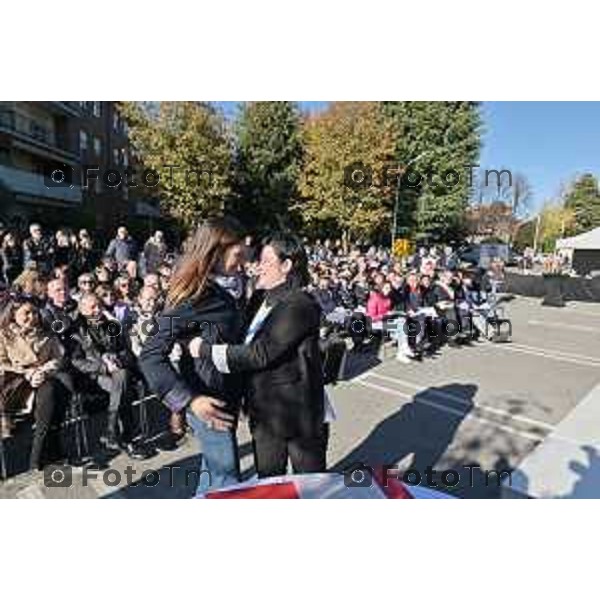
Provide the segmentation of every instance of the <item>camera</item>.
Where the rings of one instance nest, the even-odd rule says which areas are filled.
[[[344,485],[347,487],[372,487],[373,472],[371,468],[361,463],[356,463],[344,472]]]
[[[74,171],[73,167],[63,163],[63,164],[56,166],[44,166],[43,173],[44,183],[47,188],[64,187],[73,188]]]
[[[44,468],[44,485],[47,487],[70,487],[72,484],[72,471],[70,466],[64,466],[50,465]]]

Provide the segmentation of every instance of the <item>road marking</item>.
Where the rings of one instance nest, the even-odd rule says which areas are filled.
[[[513,428],[479,416],[468,413],[434,402],[429,401],[423,398],[415,399],[413,395],[402,393],[397,390],[362,380],[354,380],[356,384],[399,397],[421,403],[425,405],[465,419],[471,419],[485,423],[513,435],[517,435],[536,442],[541,442],[545,437],[518,430]]]
[[[412,389],[419,393],[428,391],[433,395],[459,403],[468,406],[472,406],[466,399],[458,395],[434,389],[418,386],[410,382],[393,377],[380,374],[376,372],[370,372],[371,376],[382,380],[396,383]],[[522,422],[545,430],[551,431],[555,428],[552,424],[522,416],[514,415],[507,411],[493,407],[486,404],[477,404],[473,405],[479,409],[513,420]]]
[[[487,344],[481,348],[496,349],[522,353],[565,362],[591,367],[600,367],[600,358],[593,357],[563,352],[555,350],[551,350],[514,343],[504,344]]]
[[[596,317],[600,318],[600,311],[584,310],[580,310],[579,306],[585,306],[579,303],[569,303],[570,307],[577,309],[572,313],[569,314],[580,315],[584,315]]]
[[[575,325],[556,323],[551,323],[534,320],[528,321],[528,325],[539,326],[547,328],[569,329],[586,332],[590,332],[600,334],[600,329],[596,327],[592,327],[579,325]]]

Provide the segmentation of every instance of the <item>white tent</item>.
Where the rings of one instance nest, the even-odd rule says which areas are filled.
[[[556,241],[556,248],[559,250],[600,250],[600,227],[594,229],[576,236],[567,238],[560,239]]]

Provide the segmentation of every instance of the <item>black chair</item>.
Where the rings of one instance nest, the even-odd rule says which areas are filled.
[[[84,408],[84,394],[80,392],[76,392],[71,398],[67,411],[66,419],[63,423],[63,427],[72,428],[75,445],[75,454],[69,458],[75,459],[75,464],[81,465],[90,462],[92,458],[90,453],[88,427],[89,421],[89,416]]]
[[[158,400],[158,395],[148,392],[145,382],[141,377],[136,380],[137,399],[132,402],[132,406],[139,408],[138,416],[139,426],[139,432],[135,439],[145,441],[149,440],[151,432],[150,421],[148,417],[147,403],[153,400]]]
[[[324,380],[325,384],[330,384],[335,385],[339,379],[343,379],[347,354],[347,349],[345,340],[340,335],[333,335],[327,339],[321,341],[321,349],[323,366]]]
[[[64,418],[59,425],[54,425],[53,429],[59,428],[68,435],[71,431],[75,449],[74,453],[68,452],[69,458],[74,464],[82,465],[92,460],[89,451],[88,433],[87,428],[88,416],[84,408],[83,395],[80,391],[72,395],[66,408]],[[8,476],[7,446],[6,440],[0,433],[0,472],[1,480],[6,480]],[[16,427],[27,422],[31,422],[31,430],[35,429],[32,412],[28,411],[20,411],[9,414]],[[0,419],[4,420],[8,416],[2,404],[0,404]]]

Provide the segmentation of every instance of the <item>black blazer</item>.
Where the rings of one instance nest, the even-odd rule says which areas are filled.
[[[272,309],[250,343],[241,345],[229,345],[226,354],[228,367],[231,373],[247,373],[245,380],[245,395],[251,428],[258,426],[268,429],[275,435],[286,438],[318,436],[322,430],[324,415],[324,386],[322,360],[319,348],[319,325],[322,311],[315,299],[308,293],[285,284],[266,293],[266,302]],[[199,361],[212,361],[212,345],[202,343]],[[248,313],[250,321],[255,310]],[[254,309],[258,308],[259,302],[254,302]]]
[[[243,324],[243,314],[233,297],[225,290],[218,285],[210,282],[201,298],[195,302],[186,302],[175,308],[166,310],[156,321],[155,329],[145,342],[139,360],[139,366],[150,389],[165,401],[171,409],[177,411],[186,407],[192,399],[199,395],[206,395],[227,401],[229,411],[234,413],[238,410],[241,398],[241,380],[239,376],[223,375],[208,361],[195,365],[189,353],[188,344],[195,337],[200,336],[208,342],[217,343],[238,343],[242,340]],[[170,355],[176,342],[180,344],[183,353],[177,371],[172,364]]]
[[[72,326],[73,332],[70,337],[68,349],[71,353],[71,365],[80,373],[94,379],[108,374],[108,370],[102,359],[103,355],[108,354],[113,355],[120,363],[123,368],[131,369],[134,364],[134,359],[130,349],[128,333],[115,321],[111,321],[103,317],[95,325],[89,322],[81,315]]]

